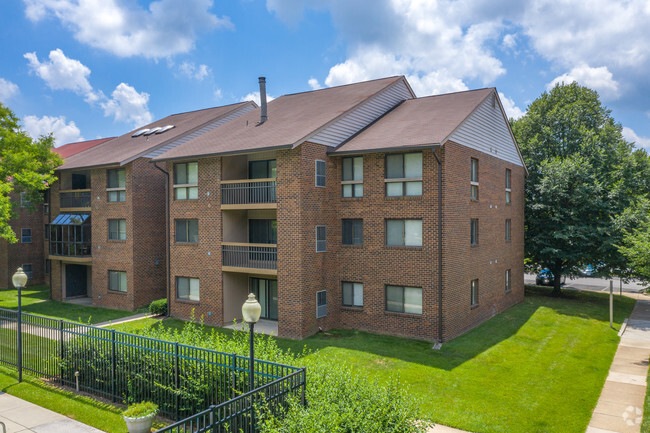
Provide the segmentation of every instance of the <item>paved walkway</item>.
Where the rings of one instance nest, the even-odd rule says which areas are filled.
[[[624,331],[599,400],[586,433],[639,433],[643,415],[643,409],[646,391],[646,381],[648,370],[648,361],[650,357],[650,298],[646,295],[627,295],[638,300]]]
[[[86,425],[62,415],[18,398],[5,393],[0,393],[0,422],[4,423],[6,429],[6,433],[27,433],[31,432],[38,433],[102,433],[102,431]],[[0,425],[0,433],[3,429]]]

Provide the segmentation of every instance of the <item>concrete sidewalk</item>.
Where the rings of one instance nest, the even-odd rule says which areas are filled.
[[[624,331],[599,400],[586,433],[639,433],[643,415],[643,409],[646,391],[646,381],[648,370],[648,361],[650,357],[650,298],[646,295],[631,295],[626,295],[636,298],[637,302]]]
[[[18,398],[5,393],[0,392],[0,422],[4,423],[7,433],[27,433],[31,432],[38,433],[102,433],[102,431],[86,425],[62,415]],[[0,433],[3,428],[0,425]]]

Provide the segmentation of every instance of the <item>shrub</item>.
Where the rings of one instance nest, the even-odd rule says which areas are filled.
[[[130,418],[136,418],[145,417],[149,415],[156,414],[158,410],[158,406],[152,402],[142,402],[131,404],[123,413],[123,415]]]
[[[159,299],[161,300],[156,300],[152,302],[149,306],[149,311],[151,314],[158,315],[166,315],[167,313],[167,299]]]

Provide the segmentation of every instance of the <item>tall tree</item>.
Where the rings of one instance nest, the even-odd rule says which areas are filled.
[[[15,216],[16,196],[20,193],[24,193],[26,199],[32,203],[39,203],[42,199],[42,191],[48,188],[51,183],[55,181],[54,169],[63,162],[57,153],[52,152],[53,142],[52,136],[43,136],[36,140],[29,137],[20,127],[19,120],[9,108],[0,103],[0,237],[12,243],[17,241],[16,235],[10,225],[10,220]]]
[[[554,273],[554,294],[560,295],[562,276],[578,274],[581,268],[589,264],[599,265],[601,272],[610,274],[623,268],[626,260],[617,247],[624,233],[613,223],[621,212],[633,203],[639,187],[647,188],[647,180],[642,179],[638,169],[643,159],[634,154],[633,145],[623,140],[621,125],[615,122],[610,111],[601,104],[597,92],[572,82],[568,85],[557,85],[534,101],[522,118],[512,122],[513,131],[520,145],[523,157],[529,170],[525,188],[526,204],[525,230],[526,256],[533,269],[548,268]]]

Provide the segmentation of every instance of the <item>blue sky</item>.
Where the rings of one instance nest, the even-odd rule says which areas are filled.
[[[0,99],[22,119],[25,130],[35,136],[53,131],[57,144],[117,135],[170,114],[232,103],[257,96],[257,76],[266,75],[268,95],[274,96],[393,75],[405,74],[418,96],[496,86],[509,116],[520,117],[529,103],[558,81],[575,81],[597,90],[617,121],[623,125],[625,138],[650,151],[650,2],[643,0],[616,2],[609,0],[574,1],[570,0],[314,0],[12,0],[0,4]]]

